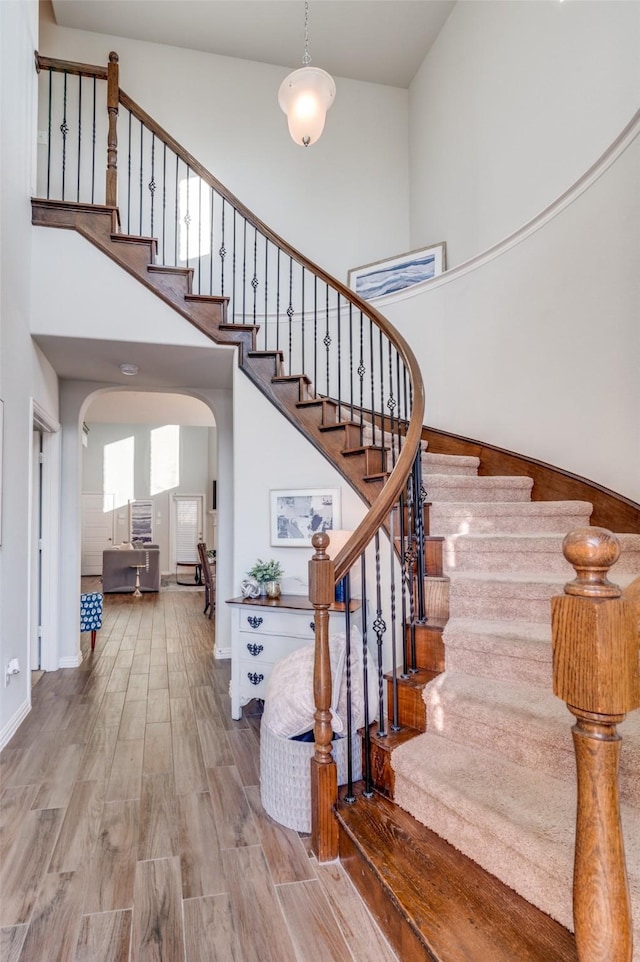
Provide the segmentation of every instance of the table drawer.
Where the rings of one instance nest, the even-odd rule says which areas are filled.
[[[268,610],[257,606],[251,610],[240,610],[239,615],[239,630],[242,634],[259,635],[282,635],[302,639],[314,637],[314,614],[313,610],[297,612]]]
[[[239,673],[240,695],[243,701],[253,699],[264,699],[266,695],[267,685],[269,676],[273,667],[271,663],[254,664],[241,661]]]
[[[240,640],[240,647],[239,656],[242,662],[257,664],[265,662],[274,663],[305,644],[300,638],[265,635],[258,635],[249,638],[243,634]],[[310,635],[308,644],[313,643],[313,636]]]

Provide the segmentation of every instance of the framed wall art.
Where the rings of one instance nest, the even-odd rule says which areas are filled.
[[[319,488],[315,489],[271,490],[270,495],[270,517],[271,545],[282,547],[310,547],[313,534],[317,532],[341,528],[340,488],[332,489]]]
[[[367,301],[400,291],[432,278],[446,270],[446,243],[443,242],[350,270],[348,276],[348,286]]]
[[[135,500],[129,502],[130,518],[130,541],[148,544],[153,543],[153,502],[150,500]]]

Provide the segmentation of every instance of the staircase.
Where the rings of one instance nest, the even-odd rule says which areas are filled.
[[[421,673],[400,682],[400,705],[411,704],[410,711],[401,714],[402,731],[373,741],[377,788],[410,815],[397,814],[385,799],[371,799],[364,810],[341,804],[341,851],[364,895],[375,879],[395,909],[391,914],[402,935],[407,959],[431,958],[448,962],[470,959],[575,959],[575,947],[565,931],[573,926],[571,905],[576,799],[574,752],[570,730],[574,719],[552,692],[551,601],[576,574],[562,555],[562,539],[569,530],[588,525],[592,506],[585,502],[534,502],[529,500],[532,484],[530,478],[478,476],[479,459],[423,453],[423,477],[428,496],[429,534],[443,538],[442,574],[427,578],[426,590],[435,616],[429,633],[419,628],[417,649]],[[635,924],[635,961],[640,960],[640,713],[630,714],[619,730],[623,738],[620,785],[629,879]],[[622,554],[609,577],[623,588],[640,574],[640,535],[620,535]],[[506,886],[483,910],[482,939],[468,917],[459,918],[461,900],[478,919],[477,890],[494,891],[498,880]],[[521,915],[515,930],[505,934],[504,898],[515,902]],[[421,878],[419,902],[406,878]],[[386,843],[404,837],[413,839],[406,846]],[[380,838],[385,840],[383,858],[379,854]],[[532,905],[542,911],[529,917]],[[403,699],[403,686],[413,694]]]

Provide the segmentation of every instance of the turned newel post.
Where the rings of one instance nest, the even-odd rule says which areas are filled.
[[[109,55],[109,62],[107,68],[107,99],[108,121],[106,186],[105,202],[106,206],[117,206],[117,121],[119,106],[119,73],[118,54],[112,50]]]
[[[334,565],[326,550],[329,543],[329,536],[324,532],[313,535],[312,542],[315,553],[309,564],[309,596],[314,608],[315,638],[314,681],[315,715],[314,735],[315,739],[315,754],[311,761],[312,848],[319,861],[329,861],[338,857],[338,840],[337,825],[333,812],[337,799],[337,768],[331,752],[332,748],[331,702],[332,684],[329,645],[329,609],[334,597]]]
[[[576,579],[565,586],[565,595],[552,599],[553,682],[555,695],[564,700],[577,721],[572,730],[576,759],[578,786],[573,901],[575,931],[579,962],[632,962],[632,931],[630,905],[619,805],[618,772],[621,741],[616,728],[628,712],[640,706],[640,680],[638,676],[638,645],[636,619],[632,604],[621,597],[621,590],[607,579],[608,570],[621,553],[617,539],[607,530],[595,527],[575,530],[564,538],[563,553],[578,573]]]

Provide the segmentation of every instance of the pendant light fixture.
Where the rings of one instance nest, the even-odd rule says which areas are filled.
[[[316,142],[322,134],[324,128],[326,113],[333,103],[335,97],[336,87],[333,78],[323,69],[310,66],[311,58],[308,51],[309,37],[308,29],[309,13],[309,2],[305,0],[305,33],[303,67],[294,71],[286,77],[279,88],[278,101],[281,108],[287,116],[289,131],[295,143],[307,147]]]

